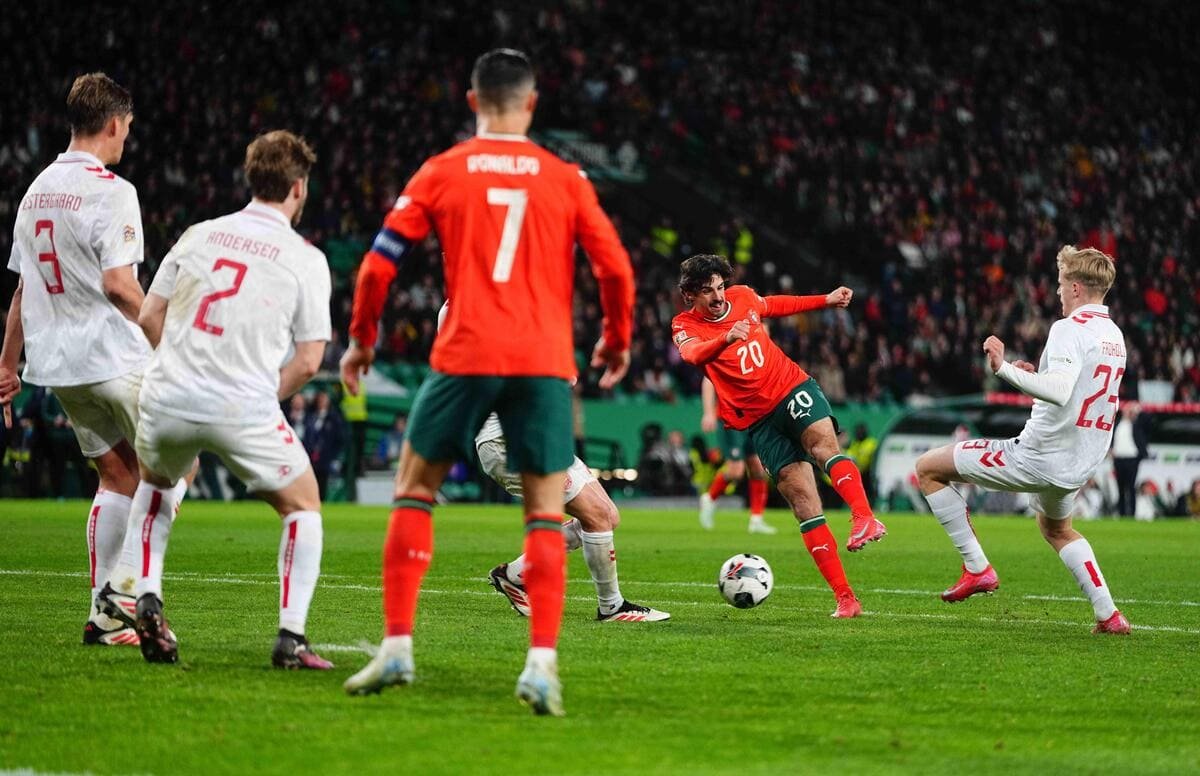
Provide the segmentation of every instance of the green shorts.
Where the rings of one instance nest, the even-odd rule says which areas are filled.
[[[791,391],[772,411],[749,428],[749,436],[764,466],[774,479],[778,480],[780,471],[789,464],[799,462],[808,462],[820,469],[820,464],[812,459],[804,449],[801,440],[804,431],[815,422],[828,418],[832,419],[836,434],[837,424],[827,400],[815,379],[809,378]]]
[[[416,452],[428,460],[441,462],[471,459],[475,454],[474,438],[491,412],[499,414],[507,443],[507,465],[512,472],[547,474],[566,470],[574,460],[574,447],[571,391],[567,381],[561,378],[516,376],[458,376],[431,372],[418,391],[410,416],[407,437]]]
[[[721,450],[723,458],[727,461],[741,461],[750,455],[754,455],[754,449],[747,430],[739,430],[728,428],[721,424],[718,429],[718,445]]]

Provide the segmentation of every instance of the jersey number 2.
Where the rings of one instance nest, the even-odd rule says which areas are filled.
[[[494,262],[492,280],[498,283],[505,283],[510,280],[515,256],[519,240],[528,198],[527,190],[521,189],[487,188],[487,200],[489,205],[501,205],[507,208],[499,245]]]
[[[1116,405],[1118,401],[1118,392],[1120,381],[1124,373],[1125,368],[1117,368],[1114,375],[1113,367],[1107,364],[1101,364],[1096,367],[1093,378],[1104,376],[1103,384],[1099,391],[1085,399],[1075,425],[1084,428],[1094,428],[1106,432],[1112,429],[1116,418],[1116,412],[1111,421],[1105,419],[1103,409],[1095,420],[1086,417],[1092,404],[1098,399],[1109,391],[1110,383],[1114,384],[1112,393],[1108,395],[1106,403]]]
[[[215,291],[202,297],[193,322],[193,327],[220,337],[224,333],[224,328],[208,322],[207,317],[210,307],[218,300],[236,295],[240,289],[247,271],[247,265],[225,258],[218,258],[211,269],[215,273],[223,268],[232,268],[235,272],[232,286],[221,290]]]

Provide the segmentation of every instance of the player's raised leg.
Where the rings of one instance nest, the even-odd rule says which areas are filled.
[[[1106,580],[1102,573],[1090,543],[1073,527],[1070,515],[1076,492],[1069,491],[1061,494],[1039,494],[1034,498],[1039,527],[1045,540],[1056,552],[1092,605],[1096,622],[1092,632],[1126,635],[1131,631],[1131,624],[1116,607]]]
[[[916,469],[919,486],[935,516],[962,557],[962,573],[957,582],[941,594],[943,600],[953,604],[977,593],[990,593],[999,588],[999,581],[982,548],[971,522],[968,505],[950,483],[963,481],[955,463],[955,445],[948,445],[926,452],[917,460]]]
[[[851,529],[846,548],[852,552],[862,549],[867,543],[881,540],[886,534],[886,526],[875,517],[864,488],[861,473],[853,460],[843,454],[838,443],[833,423],[828,416],[830,411],[827,402],[814,381],[810,380],[811,385],[801,386],[793,398],[803,395],[809,396],[814,414],[822,412],[826,415],[815,420],[804,429],[801,439],[804,448],[814,460],[820,462],[836,492],[845,501],[851,512]]]
[[[778,485],[780,492],[789,503],[798,522],[805,545],[818,569],[835,595],[836,608],[831,616],[837,618],[852,618],[861,614],[862,609],[848,581],[838,553],[838,544],[825,520],[811,465],[806,462],[794,462],[783,467],[779,474]]]

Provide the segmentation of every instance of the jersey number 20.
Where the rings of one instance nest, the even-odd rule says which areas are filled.
[[[487,188],[487,200],[489,205],[501,205],[507,208],[500,240],[494,263],[492,278],[495,283],[507,283],[510,279],[528,199],[528,191],[521,189]]]

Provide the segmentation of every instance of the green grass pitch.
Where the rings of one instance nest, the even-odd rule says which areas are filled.
[[[0,502],[0,597],[6,617],[0,636],[0,769],[105,773],[764,773],[1177,773],[1200,770],[1200,590],[1197,555],[1200,522],[1081,524],[1135,632],[1128,638],[1092,636],[1090,607],[1029,519],[979,518],[976,526],[1003,583],[997,594],[949,606],[935,596],[958,575],[957,555],[932,517],[886,515],[890,535],[858,554],[841,554],[867,613],[853,622],[830,620],[833,603],[789,518],[777,512],[767,519],[784,529],[776,536],[747,535],[744,512],[721,512],[715,532],[701,532],[692,512],[627,511],[616,536],[624,594],[672,612],[671,622],[657,624],[596,623],[591,585],[579,554],[573,552],[560,655],[567,718],[534,718],[511,695],[526,646],[527,626],[483,580],[490,567],[515,555],[522,539],[517,507],[440,507],[435,511],[436,549],[416,625],[417,683],[365,699],[344,696],[340,683],[367,660],[359,645],[377,641],[381,630],[379,564],[388,509],[335,506],[326,509],[324,571],[309,621],[309,636],[338,667],[330,673],[281,672],[268,667],[276,626],[278,521],[265,505],[185,503],[167,553],[166,610],[181,643],[177,666],[146,665],[135,648],[84,648],[79,642],[86,606],[83,503]],[[744,612],[723,604],[714,575],[725,558],[743,550],[762,554],[774,567],[777,589],[762,607]],[[845,514],[833,514],[833,532],[845,541]]]

